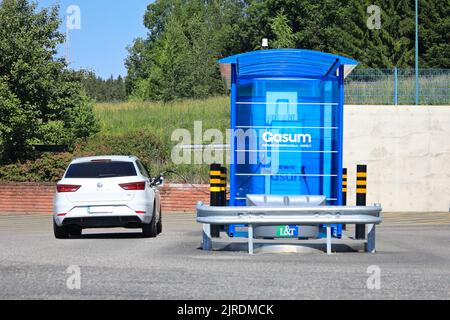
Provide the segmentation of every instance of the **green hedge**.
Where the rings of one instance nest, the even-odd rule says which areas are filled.
[[[10,182],[54,182],[60,179],[73,156],[71,153],[61,153],[57,154],[45,154],[35,160],[30,160],[23,163],[18,163],[2,166],[0,168],[0,180]]]
[[[78,144],[73,152],[59,153],[46,153],[39,155],[35,159],[24,162],[19,162],[14,164],[6,165],[0,167],[0,180],[10,182],[54,182],[59,180],[72,159],[78,157],[102,155],[134,155],[139,157],[149,168],[152,174],[156,174],[170,167],[170,154],[166,149],[163,143],[155,136],[148,132],[140,131],[133,133],[125,134],[117,136],[111,135],[97,135],[84,143]]]

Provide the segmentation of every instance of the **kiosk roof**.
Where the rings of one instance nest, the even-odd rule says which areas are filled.
[[[219,64],[235,64],[237,67],[237,73],[239,77],[255,77],[274,76],[297,77],[322,78],[335,75],[340,66],[344,65],[344,77],[350,74],[354,68],[358,65],[357,61],[342,56],[316,51],[301,49],[273,49],[271,50],[263,50],[240,54],[232,56],[219,60]]]

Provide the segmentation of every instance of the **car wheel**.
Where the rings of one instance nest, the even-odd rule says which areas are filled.
[[[160,216],[159,220],[157,224],[157,233],[160,234],[161,234],[163,229],[162,222],[162,210],[160,207]]]
[[[56,239],[68,239],[69,237],[69,233],[66,226],[58,226],[54,220],[53,219],[53,223],[54,235]]]
[[[153,214],[152,222],[151,220],[150,224],[144,224],[142,228],[143,236],[147,238],[155,238],[157,235],[158,234],[156,216],[155,211]]]

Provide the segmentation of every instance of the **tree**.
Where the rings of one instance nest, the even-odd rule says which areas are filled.
[[[118,76],[116,80],[113,76],[105,80],[99,77],[92,71],[85,70],[81,70],[77,72],[80,76],[82,80],[82,84],[86,92],[89,97],[97,102],[112,102],[125,101],[127,97],[126,92],[125,84],[122,77]]]
[[[391,68],[395,66],[405,68],[414,66],[415,35],[414,2],[410,0],[261,0],[249,0],[248,5],[244,7],[246,18],[244,22],[244,42],[251,43],[251,50],[260,48],[261,39],[265,37],[270,39],[270,47],[278,47],[276,32],[272,28],[274,18],[282,12],[285,18],[283,23],[280,17],[279,23],[291,27],[295,40],[295,47],[334,53],[352,57],[359,61],[364,67],[381,68]],[[420,0],[420,58],[422,67],[448,68],[450,61],[450,41],[449,37],[450,17],[450,8],[448,1],[434,0]],[[368,29],[367,21],[371,14],[366,11],[372,5],[377,5],[381,10],[381,29]]]
[[[26,0],[3,0],[0,4],[0,70],[0,141],[1,156],[0,161],[4,163],[25,159],[32,156],[32,144],[61,144],[73,146],[77,140],[86,138],[97,130],[97,126],[93,113],[93,105],[85,93],[81,84],[79,76],[74,72],[67,70],[63,60],[54,58],[57,50],[57,45],[63,42],[64,38],[58,31],[59,23],[58,8],[54,7],[36,12],[36,4],[31,4]]]
[[[169,101],[178,98],[190,97],[189,93],[191,89],[192,84],[189,73],[191,69],[189,62],[189,52],[190,48],[189,41],[184,33],[183,27],[176,17],[171,17],[168,21],[164,32],[158,42],[158,46],[154,53],[153,61],[148,80],[148,96],[152,99],[156,100]]]
[[[450,68],[450,5],[448,1],[426,1],[422,0],[420,3],[420,52],[422,65],[429,68]]]
[[[131,45],[127,47],[128,55],[125,61],[125,66],[127,69],[127,75],[125,81],[126,91],[127,95],[132,95],[136,90],[137,83],[142,79],[146,77],[148,68],[146,64],[149,60],[146,55],[148,51],[147,50],[150,45],[144,39],[140,38],[136,38]]]
[[[169,1],[161,0],[149,5],[144,21],[149,31],[148,39],[137,39],[129,49],[130,53],[126,62],[129,73],[126,80],[128,88],[132,89],[132,96],[139,99],[144,99],[168,101],[183,98],[204,98],[212,95],[224,93],[224,84],[221,78],[217,62],[223,47],[221,43],[224,33],[230,31],[221,31],[225,23],[223,19],[223,8],[220,1],[207,1],[195,0],[185,1],[177,0]]]
[[[414,40],[414,2],[409,0],[157,0],[148,6],[143,22],[150,32],[146,39],[137,39],[130,48],[127,63],[128,75],[126,79],[127,92],[140,99],[160,99],[164,100],[188,97],[203,97],[224,92],[216,60],[222,57],[260,49],[262,38],[269,38],[269,47],[274,48],[294,48],[315,50],[348,56],[358,60],[363,67],[380,68],[413,68],[415,51]],[[450,42],[448,30],[450,26],[450,7],[448,1],[434,0],[420,0],[420,58],[422,67],[449,68],[450,60]],[[381,28],[372,28],[367,24],[371,14],[369,8],[375,4],[381,10]]]
[[[275,36],[275,39],[272,43],[272,47],[277,48],[295,48],[296,42],[295,36],[292,31],[292,28],[289,26],[287,18],[283,11],[279,11],[276,17],[271,20],[271,29]]]

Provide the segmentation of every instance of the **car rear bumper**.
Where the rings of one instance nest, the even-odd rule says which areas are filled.
[[[113,228],[117,227],[134,228],[138,228],[142,227],[143,222],[140,217],[136,216],[92,216],[90,217],[79,217],[67,218],[63,219],[62,224],[64,226],[73,226],[75,225],[84,228]]]
[[[91,221],[95,221],[95,227],[121,227],[131,225],[126,220],[132,217],[133,223],[147,224],[150,223],[153,217],[153,206],[150,206],[148,202],[135,202],[127,204],[116,202],[117,203],[93,204],[87,204],[75,206],[74,205],[60,202],[54,204],[54,219],[57,225],[60,226],[70,223],[71,224],[77,224],[76,221],[87,224],[86,228],[90,227]]]

